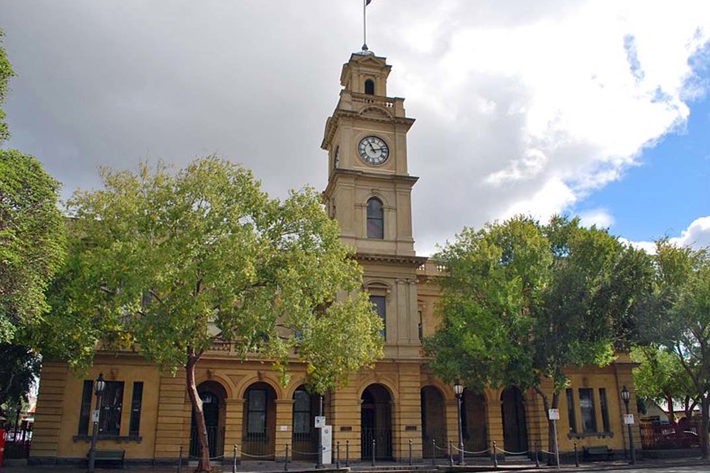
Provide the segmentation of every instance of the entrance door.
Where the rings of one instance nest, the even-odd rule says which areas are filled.
[[[487,454],[488,444],[486,410],[486,405],[485,398],[482,394],[478,394],[466,388],[463,394],[462,417],[462,427],[464,442],[464,449],[469,452],[474,452],[482,455]]]
[[[377,384],[372,384],[363,393],[361,399],[361,451],[363,460],[371,459],[373,454],[373,440],[375,459],[392,460],[392,430],[391,397],[388,391],[384,386]]]
[[[441,392],[433,386],[425,386],[421,391],[422,442],[423,458],[431,458],[436,456],[445,457],[447,453],[447,444],[446,421],[444,398]]]
[[[198,386],[198,393],[203,403],[203,411],[206,427],[208,440],[209,452],[209,457],[215,457],[222,454],[224,445],[224,431],[222,423],[220,421],[223,416],[224,400],[226,396],[226,392],[222,386],[218,383],[211,381],[202,384]],[[191,423],[190,456],[195,457],[199,456],[199,446],[195,416],[193,410]]]
[[[242,445],[242,453],[246,459],[273,459],[275,450],[275,435],[276,409],[275,405],[276,393],[267,383],[259,382],[250,386],[245,393],[244,412],[244,421]]]
[[[318,436],[321,430],[314,427],[315,421],[315,415],[318,415],[319,409],[319,396],[308,393],[302,385],[294,393],[293,415],[292,450],[292,456],[294,460],[303,460],[316,461],[318,458]]]
[[[501,399],[503,423],[504,445],[504,449],[509,452],[516,453],[528,451],[528,443],[526,421],[522,392],[516,387],[510,387],[502,392]]]

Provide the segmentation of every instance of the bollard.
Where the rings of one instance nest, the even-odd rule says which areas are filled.
[[[535,457],[535,462],[536,468],[540,468],[539,453],[539,446],[540,445],[536,444]]]
[[[436,456],[437,452],[436,439],[432,439],[432,466],[435,466],[436,462]]]
[[[346,440],[346,461],[345,466],[348,467],[349,467],[349,440]]]
[[[450,440],[448,443],[448,450],[449,462],[449,466],[453,466],[453,460],[452,443]]]
[[[182,456],[182,452],[183,448],[181,445],[179,448],[179,458],[177,468],[177,473],[181,473]]]
[[[375,466],[376,445],[376,441],[373,437],[372,442],[372,452],[371,465],[374,466]]]
[[[411,467],[412,463],[412,441],[413,440],[409,439],[408,444],[408,449],[409,449],[408,453],[409,453],[408,463]]]
[[[233,449],[233,458],[232,469],[232,473],[236,473],[237,469],[237,446],[238,445],[234,444]]]
[[[340,443],[338,440],[336,443],[336,468],[339,469],[340,469]]]
[[[574,448],[575,466],[578,467],[579,467],[579,461],[578,454],[577,443],[578,442],[574,441]]]
[[[492,442],[493,448],[493,459],[494,467],[497,468],[498,468],[497,450],[497,446],[495,441]]]

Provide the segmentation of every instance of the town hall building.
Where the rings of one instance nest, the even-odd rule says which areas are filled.
[[[419,178],[409,174],[407,136],[415,120],[407,116],[402,98],[388,96],[387,83],[391,68],[384,58],[363,50],[352,55],[342,69],[340,95],[334,111],[326,121],[322,147],[327,153],[328,181],[322,196],[329,215],[339,223],[343,241],[356,249],[356,257],[364,270],[364,286],[384,323],[384,359],[352,376],[347,386],[324,396],[324,413],[342,461],[347,453],[350,460],[406,460],[411,452],[414,459],[446,456],[449,443],[458,444],[457,399],[453,388],[428,370],[421,340],[437,329],[438,280],[444,269],[425,257],[417,256],[414,249],[412,192]],[[93,367],[79,379],[64,362],[43,362],[30,463],[84,462],[91,441],[91,413],[95,408],[94,381],[101,372],[106,380],[99,420],[98,449],[125,450],[126,462],[165,463],[197,454],[194,423],[183,377],[165,374],[137,353],[98,353]],[[260,360],[240,360],[230,343],[220,343],[204,354],[196,369],[198,388],[203,401],[212,457],[231,459],[236,447],[241,460],[283,460],[287,445],[293,459],[316,461],[319,433],[314,424],[321,400],[304,389],[305,371],[294,362],[289,384],[281,385],[278,374]],[[571,452],[575,441],[580,447],[604,445],[618,451],[628,448],[623,419],[622,385],[633,389],[631,371],[634,364],[623,354],[607,367],[569,367],[570,386],[562,396],[558,429],[561,452]],[[468,456],[490,457],[494,442],[499,452],[523,454],[549,448],[546,416],[538,394],[512,387],[463,392],[461,413],[463,444]]]

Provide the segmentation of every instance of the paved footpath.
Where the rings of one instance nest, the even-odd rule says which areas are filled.
[[[635,466],[623,461],[584,463],[579,466],[564,464],[558,469],[553,466],[542,465],[538,468],[522,465],[509,465],[501,464],[497,469],[492,466],[470,466],[449,468],[447,464],[439,466],[455,473],[484,472],[500,472],[512,471],[518,473],[546,472],[551,473],[558,471],[569,473],[579,472],[581,473],[603,471],[609,473],[619,472],[628,473],[652,473],[656,472],[671,473],[710,473],[710,462],[695,458],[686,459],[640,460]],[[86,473],[86,467],[72,466],[30,466],[18,461],[4,463],[0,469],[0,473]],[[429,465],[419,463],[410,468],[406,464],[384,463],[372,468],[369,463],[356,463],[351,465],[350,470],[354,473],[363,472],[401,473],[409,470],[422,473],[433,468]],[[176,466],[168,466],[152,467],[127,465],[124,469],[117,468],[109,469],[97,468],[95,473],[114,473],[121,471],[128,473],[194,473],[194,466],[183,465],[179,472]],[[284,463],[270,462],[244,462],[237,466],[237,473],[284,473]],[[295,463],[289,463],[288,471],[292,473],[314,472],[313,463]],[[216,472],[232,473],[232,465],[213,464]],[[344,468],[340,471],[348,471]]]

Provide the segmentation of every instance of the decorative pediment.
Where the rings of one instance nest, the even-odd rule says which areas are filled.
[[[392,118],[392,116],[387,109],[377,106],[369,105],[364,107],[360,110],[359,115],[365,117],[369,118],[382,119],[388,119]]]

